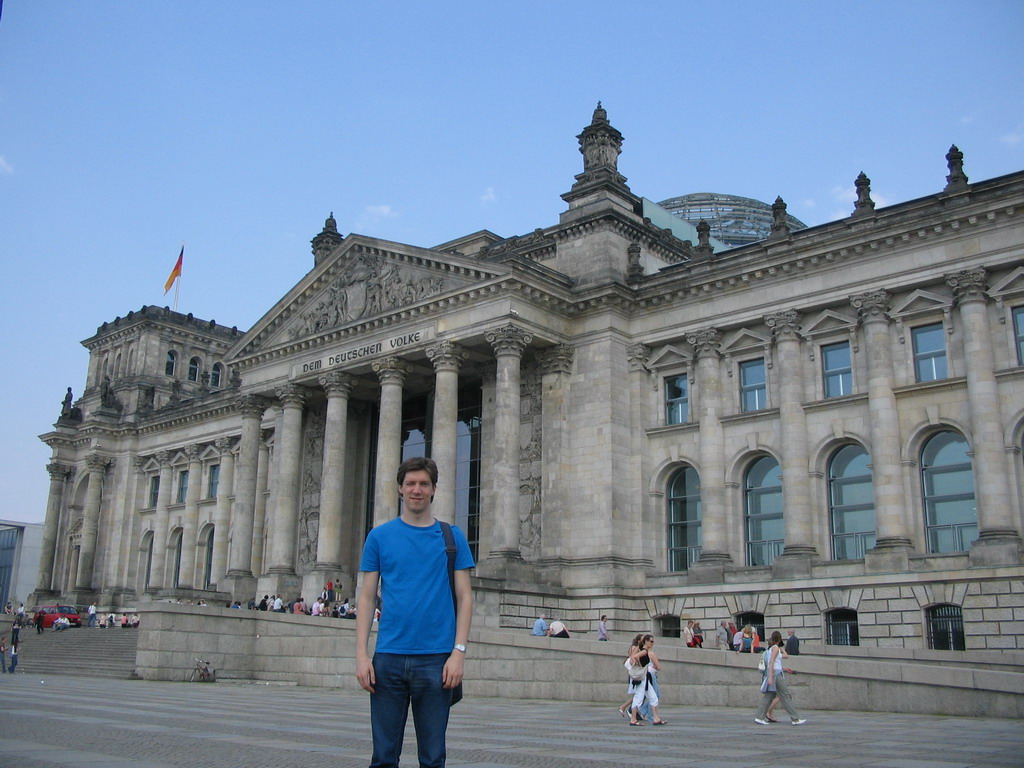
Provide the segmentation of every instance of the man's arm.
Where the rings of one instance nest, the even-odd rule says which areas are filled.
[[[457,570],[454,575],[455,587],[455,595],[457,604],[455,644],[466,645],[471,625],[473,606],[473,600],[469,570]],[[453,688],[462,682],[464,674],[464,655],[461,651],[453,650],[444,667],[443,674],[443,688]]]
[[[379,580],[379,572],[363,572],[363,579],[357,602],[356,625],[356,671],[357,679],[362,688],[372,693],[374,692],[375,676],[368,650],[369,637],[376,605],[376,599]]]

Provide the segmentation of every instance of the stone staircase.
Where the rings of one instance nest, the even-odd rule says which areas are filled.
[[[135,677],[136,655],[139,634],[137,630],[120,628],[100,629],[76,628],[72,627],[59,633],[49,629],[38,635],[33,627],[21,630],[17,672],[41,676],[63,674],[88,677],[126,679]]]

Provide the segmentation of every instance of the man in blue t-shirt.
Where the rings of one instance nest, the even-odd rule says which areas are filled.
[[[371,530],[365,543],[360,568],[362,575],[356,618],[356,675],[361,686],[370,693],[373,752],[371,768],[398,767],[408,710],[411,704],[417,736],[419,765],[428,768],[444,768],[446,755],[445,738],[452,690],[462,682],[466,649],[472,614],[472,596],[469,571],[475,565],[465,535],[456,527],[451,527],[456,547],[454,583],[455,609],[448,574],[448,561],[442,527],[430,511],[438,476],[435,461],[419,456],[401,463],[397,477],[402,505],[400,516]],[[368,646],[379,588],[381,607],[375,651],[371,661]]]

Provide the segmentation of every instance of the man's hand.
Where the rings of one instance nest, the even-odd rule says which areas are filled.
[[[370,658],[363,654],[358,654],[356,658],[356,673],[358,682],[363,689],[371,693],[375,693],[374,685],[375,683],[375,673]]]
[[[463,681],[464,673],[464,654],[459,651],[453,651],[446,662],[443,669],[442,680],[444,689],[451,689],[457,686]]]

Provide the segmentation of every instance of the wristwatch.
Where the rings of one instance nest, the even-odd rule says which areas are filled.
[[[463,644],[455,644],[453,650],[459,651],[463,653],[464,655],[466,652],[466,646]]]

